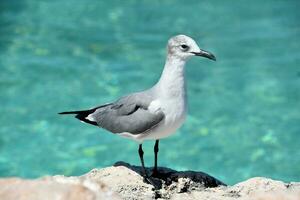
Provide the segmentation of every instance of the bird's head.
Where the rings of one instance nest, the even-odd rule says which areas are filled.
[[[178,35],[169,39],[167,47],[168,53],[169,56],[176,57],[182,60],[188,60],[190,57],[195,56],[200,56],[208,58],[212,60],[216,61],[216,60],[215,56],[211,53],[207,51],[200,49],[195,41],[191,38],[185,35]]]

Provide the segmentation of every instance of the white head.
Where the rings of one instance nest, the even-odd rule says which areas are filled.
[[[179,58],[181,60],[188,60],[190,57],[195,56],[200,56],[208,58],[214,60],[216,60],[215,56],[211,53],[207,51],[201,50],[198,46],[196,42],[191,38],[185,35],[178,35],[169,39],[167,47],[168,52],[168,56]]]

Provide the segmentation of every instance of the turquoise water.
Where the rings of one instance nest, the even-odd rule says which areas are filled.
[[[75,0],[53,1],[16,0],[0,2],[0,101],[1,105],[0,128],[0,177],[19,176],[31,178],[49,174],[79,175],[97,167],[109,166],[120,160],[139,165],[136,143],[119,137],[100,129],[83,124],[73,118],[56,115],[61,111],[87,108],[104,103],[131,92],[148,88],[158,79],[164,63],[166,42],[170,36],[183,33],[195,38],[202,48],[212,52],[217,56],[218,62],[195,58],[189,62],[186,69],[188,82],[189,114],[185,125],[173,136],[160,142],[159,164],[179,170],[187,169],[204,171],[230,184],[255,176],[264,176],[287,181],[300,181],[300,173],[300,15],[299,11],[300,1],[296,0],[278,1],[269,0],[239,1],[141,1],[136,0],[120,1],[93,1]],[[148,166],[153,164],[153,142],[145,142],[145,159]]]

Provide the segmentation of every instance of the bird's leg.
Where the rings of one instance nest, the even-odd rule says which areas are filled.
[[[144,175],[147,179],[149,177],[145,168],[144,163],[143,155],[144,153],[142,148],[142,144],[140,144],[139,147],[138,154],[139,152],[140,159],[142,166],[144,174]]]
[[[140,143],[138,152],[139,154],[143,170],[144,176],[144,181],[145,181],[150,184],[154,186],[155,189],[161,189],[162,185],[163,184],[159,181],[156,181],[150,177],[149,176],[147,173],[146,168],[145,170],[143,155],[144,153],[142,147],[142,143],[141,145]]]
[[[154,166],[152,174],[152,176],[154,176],[158,175],[157,163],[159,148],[159,140],[156,140],[154,147],[155,160],[154,161]]]

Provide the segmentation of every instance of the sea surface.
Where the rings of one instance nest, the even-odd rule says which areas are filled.
[[[288,181],[300,181],[300,0],[274,1],[276,0],[229,1],[135,0],[120,1],[50,0],[37,1],[33,0],[0,0],[0,177],[20,176],[27,178],[58,174],[71,175],[81,175],[96,167],[100,168],[113,165],[117,161],[125,161],[139,166],[138,145],[134,142],[109,133],[104,130],[81,123],[70,116],[59,116],[58,112],[72,110],[85,109],[111,101],[129,93],[149,88],[158,80],[164,64],[167,39],[177,34],[185,34],[194,38],[202,48],[212,52],[217,56],[217,63],[203,58],[193,58],[186,66],[189,114],[183,127],[174,135],[160,142],[159,165],[179,170],[195,170],[205,172],[229,184],[233,184],[255,176],[261,176]],[[144,144],[146,166],[153,166],[153,140]]]

